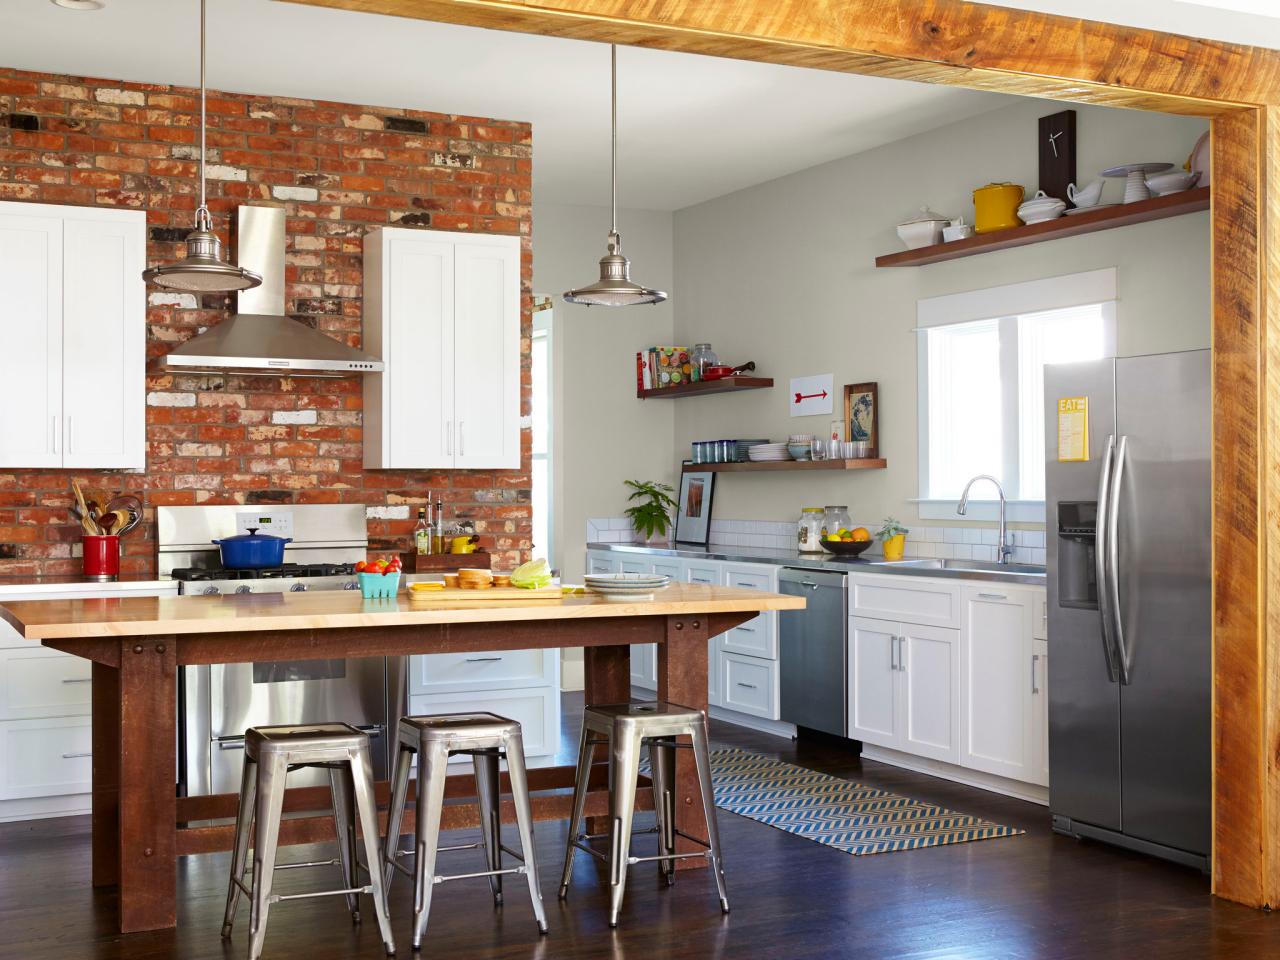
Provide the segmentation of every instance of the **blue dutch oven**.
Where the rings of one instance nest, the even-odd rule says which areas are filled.
[[[220,547],[221,560],[224,567],[230,569],[250,569],[280,566],[283,562],[285,545],[292,539],[257,533],[257,528],[248,528],[248,533],[210,542]]]

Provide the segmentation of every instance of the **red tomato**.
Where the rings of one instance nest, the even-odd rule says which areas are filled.
[[[354,571],[358,573],[362,572],[366,572],[368,564],[362,560],[354,563]]]

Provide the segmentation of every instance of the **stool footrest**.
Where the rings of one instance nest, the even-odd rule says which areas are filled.
[[[662,861],[671,861],[690,858],[705,858],[709,856],[709,850],[676,854],[648,856],[629,856],[626,862],[630,865],[647,862]]]
[[[516,867],[496,870],[454,875],[437,875],[433,877],[432,882],[437,884],[449,881],[492,877],[497,876],[526,873],[527,869],[524,865]]]
[[[331,896],[369,894],[373,894],[373,889],[370,885],[361,887],[331,890],[285,895],[272,894],[266,898],[268,903],[283,901]]]

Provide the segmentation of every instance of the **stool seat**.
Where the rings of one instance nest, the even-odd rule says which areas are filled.
[[[336,722],[301,725],[281,725],[249,728],[245,734],[245,756],[257,760],[267,755],[289,754],[291,764],[303,764],[311,762],[324,762],[329,753],[333,753],[336,759],[345,759],[348,751],[368,742],[368,734],[346,723]]]
[[[576,851],[581,850],[602,860],[609,869],[610,898],[609,925],[616,928],[625,888],[628,865],[656,860],[669,885],[675,882],[675,860],[698,856],[707,857],[717,885],[722,911],[728,913],[729,909],[711,781],[706,715],[704,711],[664,701],[589,706],[584,709],[577,773],[560,898],[567,896]],[[691,836],[676,828],[676,749],[691,746],[708,831],[706,839]],[[630,852],[641,748],[648,746],[659,845],[657,856],[635,856]],[[609,746],[610,833],[591,837],[580,832],[596,745]],[[703,849],[691,852],[676,853],[677,835]],[[608,854],[593,848],[589,842],[606,838],[610,841]],[[688,737],[691,743],[677,742],[676,737]]]
[[[486,711],[452,714],[407,716],[400,720],[385,844],[383,848],[384,889],[389,889],[396,870],[414,879],[413,949],[420,950],[426,930],[434,885],[453,880],[487,877],[496,906],[502,903],[502,876],[525,873],[536,923],[542,934],[548,931],[541,895],[533,839],[531,806],[527,787],[521,726],[518,722]],[[439,836],[449,757],[458,753],[472,756],[481,825],[481,842],[439,847]],[[437,854],[444,850],[472,849],[483,846],[488,870],[445,877],[436,873]],[[400,862],[399,841],[407,798],[410,769],[416,753],[418,764],[415,821],[414,863],[411,869]],[[501,843],[499,759],[505,757],[521,845],[518,852]],[[503,852],[518,860],[519,866],[503,868]]]
[[[412,716],[402,718],[398,730],[398,741],[410,747],[442,741],[451,752],[463,752],[468,748],[483,749],[479,741],[490,741],[489,746],[496,747],[502,746],[509,737],[522,733],[518,722],[487,712]]]
[[[230,878],[222,934],[224,939],[230,937],[241,893],[251,899],[249,960],[258,960],[262,953],[269,909],[276,902],[314,896],[344,895],[354,923],[360,921],[359,896],[366,893],[372,896],[385,950],[390,955],[395,951],[379,860],[377,809],[368,735],[345,722],[253,727],[245,732],[245,752]],[[288,771],[307,766],[328,767],[338,852],[336,859],[295,863],[275,863]],[[330,865],[339,866],[344,886],[339,889],[284,896],[271,892],[275,870]],[[251,886],[245,882],[251,839],[253,850]],[[358,861],[358,844],[364,845],[367,868]],[[362,868],[368,875],[369,883],[361,882]],[[356,819],[358,815],[361,838],[357,840]]]

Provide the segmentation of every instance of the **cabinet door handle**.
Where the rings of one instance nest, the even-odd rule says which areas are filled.
[[[466,658],[464,662],[471,663],[500,662],[504,658],[500,656],[495,656],[493,657],[484,657]]]
[[[465,444],[464,421],[458,421],[458,434],[459,456],[465,456]]]
[[[64,759],[88,758],[92,756],[91,752],[88,751],[84,752],[80,752],[64,753],[60,755]]]
[[[51,435],[52,451],[54,455],[60,453],[59,446],[59,419],[56,415],[51,418]]]
[[[757,689],[756,685],[738,681],[736,685],[748,689]]]
[[[1031,658],[1031,693],[1034,695],[1040,692],[1037,680],[1037,668],[1040,658],[1040,654],[1033,654]]]
[[[89,678],[65,678],[60,681],[64,684],[78,684],[91,683],[93,679]]]
[[[904,636],[899,636],[898,639],[899,645],[898,656],[899,670],[902,672],[908,672],[905,663],[905,643],[907,638]]]
[[[897,646],[898,636],[891,636],[890,640],[891,640],[890,652],[891,656],[891,671],[898,671],[897,658]]]
[[[755,633],[756,629],[753,627],[748,627],[743,625],[736,628],[736,630],[740,632]]]
[[[984,592],[981,592],[976,595],[982,599],[1006,600],[1007,596],[1005,594],[1001,594]]]

